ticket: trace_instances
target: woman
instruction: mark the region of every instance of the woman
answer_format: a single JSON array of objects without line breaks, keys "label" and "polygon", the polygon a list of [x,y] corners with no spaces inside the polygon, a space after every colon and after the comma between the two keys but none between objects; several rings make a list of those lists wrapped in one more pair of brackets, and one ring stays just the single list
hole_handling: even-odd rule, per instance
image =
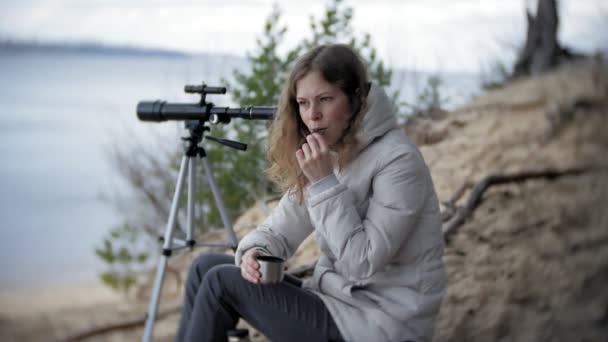
[{"label": "woman", "polygon": [[[242,317],[273,341],[311,341],[334,340],[361,341],[428,341],[432,339],[434,321],[447,283],[442,261],[443,243],[438,203],[429,171],[420,153],[398,127],[390,100],[381,88],[369,83],[366,69],[357,54],[346,45],[328,45],[313,49],[298,60],[285,85],[270,133],[269,176],[286,193],[266,220],[240,241],[235,258],[223,255],[203,255],[193,264],[186,287],[186,296],[178,338],[190,341],[219,341]],[[286,281],[271,285],[260,284],[259,266],[255,259],[259,253],[289,258],[305,238],[313,231],[322,252],[312,275],[300,287]]]}]

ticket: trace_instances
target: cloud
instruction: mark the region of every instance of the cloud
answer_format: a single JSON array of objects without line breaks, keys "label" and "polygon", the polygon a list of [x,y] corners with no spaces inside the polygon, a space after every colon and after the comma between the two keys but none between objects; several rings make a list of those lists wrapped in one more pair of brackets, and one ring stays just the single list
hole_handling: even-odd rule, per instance
[{"label": "cloud", "polygon": [[[255,40],[262,32],[264,22],[272,8],[274,0],[19,0],[5,1],[0,16],[0,36],[10,37],[77,41],[88,40],[108,43],[160,47],[194,51],[205,51],[243,55],[255,47]],[[486,0],[481,2],[461,0],[374,0],[353,0],[347,3],[355,8],[353,23],[355,32],[369,32],[381,58],[396,66],[416,65],[428,69],[476,69],[481,60],[499,55],[503,58],[513,58],[508,46],[520,44],[525,39],[525,1]],[[607,41],[607,32],[597,27],[605,27],[606,14],[601,18],[601,0],[559,1],[561,18],[560,36],[565,43],[588,50]],[[311,14],[318,18],[323,14],[326,1],[296,0],[282,3],[282,21],[289,29],[284,45],[290,46],[309,35],[309,18]]]},{"label": "cloud", "polygon": [[266,6],[273,3],[269,0],[131,0],[127,1],[119,0],[9,0],[4,2],[3,6],[12,8],[23,7],[31,8],[43,6],[52,6],[65,9],[82,9],[117,8],[155,8],[176,7],[215,7],[232,6],[247,7]]}]

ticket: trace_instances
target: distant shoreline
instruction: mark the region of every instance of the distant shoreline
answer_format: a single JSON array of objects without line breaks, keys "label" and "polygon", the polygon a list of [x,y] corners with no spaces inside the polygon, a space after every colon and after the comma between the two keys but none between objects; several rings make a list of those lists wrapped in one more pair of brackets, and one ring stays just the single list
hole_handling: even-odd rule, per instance
[{"label": "distant shoreline", "polygon": [[62,53],[89,54],[109,56],[130,56],[145,57],[186,58],[193,56],[193,55],[185,52],[173,50],[122,46],[112,46],[99,43],[91,43],[87,42],[73,43],[36,42],[32,41],[5,40],[0,42],[0,53],[6,54],[7,53],[15,54],[24,53]]},{"label": "distant shoreline", "polygon": [[[159,58],[179,59],[200,58],[211,58],[236,65],[245,65],[251,62],[246,58],[248,57],[222,53],[204,52],[191,52],[159,48],[153,48],[137,46],[130,46],[112,45],[104,43],[81,41],[83,42],[42,41],[8,38],[0,36],[0,56],[5,55],[32,54],[51,54],[84,55],[110,57],[126,57]],[[392,68],[394,74],[403,73],[415,78],[425,77],[415,75],[438,75],[444,77],[478,77],[476,72],[462,71],[445,71],[399,68]],[[395,75],[395,83],[398,83],[399,75]]]}]

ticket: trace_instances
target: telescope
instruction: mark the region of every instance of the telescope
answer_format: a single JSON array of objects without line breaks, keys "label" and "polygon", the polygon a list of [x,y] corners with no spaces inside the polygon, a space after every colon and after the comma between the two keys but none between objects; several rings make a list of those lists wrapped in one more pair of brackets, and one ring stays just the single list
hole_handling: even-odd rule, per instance
[{"label": "telescope", "polygon": [[185,120],[197,120],[214,124],[225,123],[229,123],[232,118],[238,118],[252,120],[272,120],[277,107],[267,106],[251,106],[239,108],[217,107],[212,103],[206,103],[206,94],[226,94],[226,87],[211,87],[202,82],[202,85],[187,85],[183,88],[186,93],[201,94],[201,100],[197,103],[169,103],[165,101],[158,100],[154,101],[142,101],[137,104],[137,115],[139,119],[143,121],[160,122],[172,120],[176,121]]}]

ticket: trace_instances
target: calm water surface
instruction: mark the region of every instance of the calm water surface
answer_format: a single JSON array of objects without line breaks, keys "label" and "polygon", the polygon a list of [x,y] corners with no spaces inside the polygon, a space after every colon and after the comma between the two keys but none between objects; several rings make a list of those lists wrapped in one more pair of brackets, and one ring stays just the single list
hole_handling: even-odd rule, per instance
[{"label": "calm water surface", "polygon": [[179,131],[176,123],[151,124],[139,122],[134,110],[138,101],[161,99],[177,102],[196,102],[197,98],[183,93],[184,83],[197,84],[204,80],[209,84],[216,84],[221,75],[231,75],[232,66],[196,58],[176,58],[59,54],[12,54],[0,52],[0,240],[3,246],[0,250],[0,288],[39,286],[94,279],[104,266],[93,252],[107,231],[122,221],[115,209],[103,196],[128,196],[128,191],[110,162],[109,152],[114,146],[153,142],[160,137],[171,144],[178,144],[176,137]]}]

